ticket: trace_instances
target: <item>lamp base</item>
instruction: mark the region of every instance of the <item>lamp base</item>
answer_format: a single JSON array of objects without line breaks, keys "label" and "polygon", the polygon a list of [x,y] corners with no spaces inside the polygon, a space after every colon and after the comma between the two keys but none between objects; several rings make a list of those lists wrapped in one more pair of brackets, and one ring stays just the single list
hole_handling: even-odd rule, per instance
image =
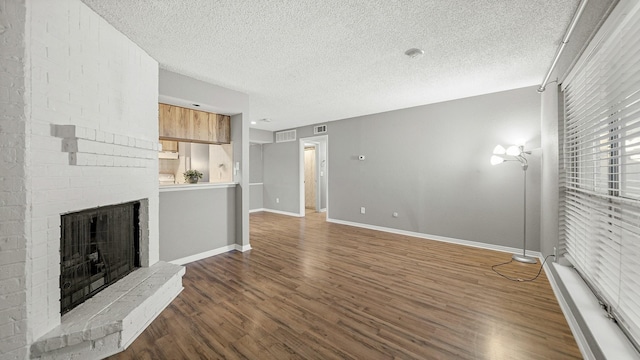
[{"label": "lamp base", "polygon": [[535,264],[537,263],[537,259],[536,258],[524,255],[517,254],[513,254],[512,256],[512,260],[513,260],[524,263]]}]

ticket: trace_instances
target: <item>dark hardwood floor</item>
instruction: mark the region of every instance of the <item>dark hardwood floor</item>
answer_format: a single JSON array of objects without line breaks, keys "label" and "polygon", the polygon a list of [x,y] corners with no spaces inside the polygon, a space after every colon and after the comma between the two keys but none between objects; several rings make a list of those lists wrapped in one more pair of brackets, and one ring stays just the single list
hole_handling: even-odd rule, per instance
[{"label": "dark hardwood floor", "polygon": [[[535,282],[511,282],[492,272],[491,265],[510,260],[510,254],[390,234],[324,222],[324,214],[309,213],[305,219],[265,213],[251,214],[251,251],[226,253],[189,264],[184,279],[184,290],[126,351],[112,359],[522,359],[580,359],[581,355],[544,273]],[[513,263],[501,268],[503,272],[523,278],[535,276],[540,265]]]}]

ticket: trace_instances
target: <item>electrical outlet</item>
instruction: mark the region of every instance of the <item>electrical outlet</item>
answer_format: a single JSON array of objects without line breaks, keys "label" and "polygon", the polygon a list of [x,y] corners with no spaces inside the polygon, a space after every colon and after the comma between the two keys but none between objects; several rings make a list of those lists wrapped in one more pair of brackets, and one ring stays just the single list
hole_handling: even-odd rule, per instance
[{"label": "electrical outlet", "polygon": [[396,212],[393,212],[392,216],[395,218],[396,218],[400,215]]},{"label": "electrical outlet", "polygon": [[276,198],[276,203],[279,203],[279,198]]},{"label": "electrical outlet", "polygon": [[365,207],[361,207],[360,209],[360,213],[363,214],[365,214]]}]

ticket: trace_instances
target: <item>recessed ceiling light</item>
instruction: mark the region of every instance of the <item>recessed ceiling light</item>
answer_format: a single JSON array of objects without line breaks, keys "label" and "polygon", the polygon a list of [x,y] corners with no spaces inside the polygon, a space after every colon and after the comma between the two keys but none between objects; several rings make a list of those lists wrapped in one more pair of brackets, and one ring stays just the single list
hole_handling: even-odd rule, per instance
[{"label": "recessed ceiling light", "polygon": [[253,125],[257,124],[257,122],[255,121],[251,121],[252,126]]},{"label": "recessed ceiling light", "polygon": [[259,121],[266,122],[271,122],[271,119],[265,118],[264,118]]},{"label": "recessed ceiling light", "polygon": [[412,48],[405,51],[405,55],[410,56],[408,57],[414,58],[422,56],[424,54],[424,50],[416,48]]}]

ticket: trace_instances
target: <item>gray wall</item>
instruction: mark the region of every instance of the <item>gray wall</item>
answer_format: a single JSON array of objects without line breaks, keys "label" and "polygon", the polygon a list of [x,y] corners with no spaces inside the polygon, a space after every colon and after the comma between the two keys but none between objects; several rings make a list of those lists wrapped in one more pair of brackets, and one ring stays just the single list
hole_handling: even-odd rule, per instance
[{"label": "gray wall", "polygon": [[251,183],[263,183],[263,144],[256,144],[252,143],[250,146],[250,154],[249,158],[250,164],[250,174],[249,178]]},{"label": "gray wall", "polygon": [[274,141],[273,136],[274,136],[272,131],[251,128],[249,138],[251,143],[271,143]]},{"label": "gray wall", "polygon": [[[540,98],[534,87],[331,122],[328,123],[328,189],[329,193],[328,216],[333,219],[518,248],[522,246],[523,172],[516,163],[505,163],[499,166],[490,166],[489,159],[495,144],[510,144],[520,139],[526,140],[528,149],[540,148]],[[294,213],[299,213],[299,148],[297,142],[264,145],[264,207]],[[530,160],[528,175],[528,249],[539,250],[540,208],[540,152],[536,151]],[[298,138],[313,136],[311,127],[298,128]],[[366,214],[360,214],[360,206],[366,207]],[[357,160],[358,155],[365,155],[366,161]],[[399,212],[399,218],[392,218],[393,212]],[[281,199],[279,204],[274,201],[277,196]]]},{"label": "gray wall", "polygon": [[250,154],[249,158],[250,166],[250,210],[263,209],[263,144],[256,144],[252,143],[250,146]]},{"label": "gray wall", "polygon": [[159,217],[160,227],[160,260],[170,261],[198,254],[234,244],[236,240],[235,197],[236,188],[229,188],[204,189],[160,192],[160,201]]},{"label": "gray wall", "polygon": [[[263,204],[264,208],[269,209],[293,213],[299,213],[300,209],[299,190],[299,141],[281,143],[267,144],[263,144],[263,179],[264,185]],[[275,200],[279,198],[279,203]]]},{"label": "gray wall", "polygon": [[[526,88],[350,119],[329,123],[329,218],[427,234],[518,248],[522,247],[523,233],[523,172],[517,163],[509,162],[496,166],[490,165],[489,159],[496,144],[512,144],[521,139],[526,140],[527,149],[539,149],[539,118],[540,98],[534,87]],[[529,250],[539,250],[539,225],[540,173],[539,150],[530,157],[527,190],[527,240]],[[366,161],[358,161],[358,155],[365,155]],[[366,207],[366,214],[360,214],[360,206]],[[394,211],[400,213],[398,218],[391,217]]]},{"label": "gray wall", "polygon": [[231,141],[233,149],[234,163],[234,168],[238,162],[239,166],[238,171],[234,172],[233,181],[237,184],[236,193],[236,232],[237,236],[236,243],[242,246],[245,251],[250,247],[249,228],[250,195],[249,182],[249,122],[247,113],[242,113],[231,116]]}]

